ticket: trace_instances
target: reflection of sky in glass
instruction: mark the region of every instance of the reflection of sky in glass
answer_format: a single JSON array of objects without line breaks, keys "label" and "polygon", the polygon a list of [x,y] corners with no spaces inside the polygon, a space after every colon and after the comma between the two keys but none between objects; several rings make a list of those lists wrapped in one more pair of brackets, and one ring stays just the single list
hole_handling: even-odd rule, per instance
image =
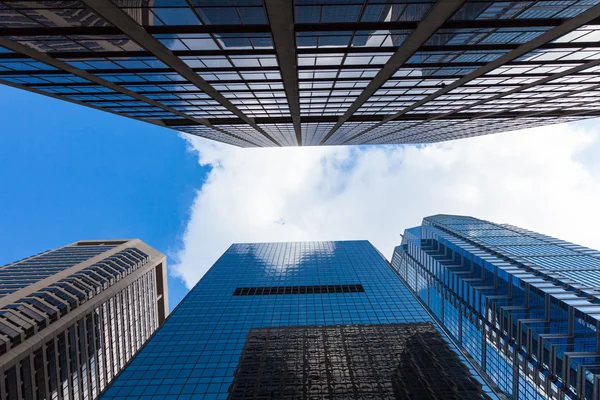
[{"label": "reflection of sky in glass", "polygon": [[[303,266],[308,265],[312,265],[322,260],[333,256],[336,248],[336,242],[328,243],[322,246],[311,246],[307,243],[298,242],[296,243],[278,243],[270,245],[266,245],[267,247],[251,245],[244,245],[241,248],[247,251],[257,258],[257,263],[263,265],[267,276],[283,276],[287,275],[294,276],[302,273]],[[275,253],[272,248],[276,249]]]},{"label": "reflection of sky in glass", "polygon": [[[104,398],[150,393],[201,395],[205,398],[225,399],[249,331],[253,328],[295,326],[410,323],[431,321],[430,317],[401,283],[382,256],[367,241],[344,241],[340,242],[313,242],[238,244],[232,246],[207,273],[169,317],[167,321],[105,394]],[[241,287],[338,285],[361,284],[365,292],[355,293],[233,296],[235,289]],[[174,374],[185,379],[181,384],[165,379],[165,374],[169,377]],[[457,352],[457,356],[465,363],[464,358]],[[473,369],[469,368],[472,375],[477,376]]]},{"label": "reflection of sky in glass", "polygon": [[[151,2],[151,7],[144,8],[144,12],[148,12],[154,20],[154,25],[247,25],[266,24],[268,23],[262,1],[239,1],[235,2],[217,1],[190,1],[194,7],[189,7],[187,2],[182,0],[155,1]],[[140,8],[133,8],[134,4],[130,4],[122,1],[121,5],[128,8],[132,14],[137,12],[139,13]]]},{"label": "reflection of sky in glass", "polygon": [[[427,218],[422,226],[405,231],[402,246],[396,248],[392,264],[406,282],[435,315],[505,393],[527,399],[557,397],[558,386],[546,383],[553,374],[581,398],[594,399],[595,376],[600,374],[598,366],[596,324],[600,307],[592,301],[593,285],[600,281],[600,260],[591,256],[596,251],[507,225],[498,225],[470,218],[439,215]],[[520,353],[518,360],[529,359],[526,370],[522,369],[519,376],[513,376],[516,353]],[[570,358],[571,371],[564,372],[562,365],[568,352],[582,353]],[[481,346],[483,325],[485,325],[485,358]],[[548,351],[541,354],[537,345],[543,336],[543,347]]]},{"label": "reflection of sky in glass", "polygon": [[[533,113],[555,110],[594,112],[598,97],[595,87],[598,69],[588,68],[531,88],[521,88],[554,74],[563,73],[600,58],[600,46],[592,45],[600,39],[600,25],[585,25],[565,35],[443,95],[437,95],[439,90],[509,52],[511,46],[494,49],[493,45],[511,45],[517,47],[538,37],[562,22],[592,7],[594,2],[555,2],[547,1],[506,3],[469,1],[440,29],[355,112],[356,117],[394,115],[433,94],[434,98],[405,114],[495,114],[506,112]],[[114,0],[115,4],[202,77],[214,86],[244,114],[254,118],[290,117],[263,0]],[[309,117],[333,117],[342,115],[419,24],[428,14],[435,1],[346,1],[295,1],[294,9],[301,116]],[[234,114],[190,84],[177,87],[193,93],[168,93],[169,82],[186,82],[179,74],[167,71],[141,71],[171,68],[152,57],[146,57],[149,52],[118,30],[112,34],[81,35],[15,36],[10,38],[41,52],[84,53],[95,52],[127,53],[127,57],[95,55],[86,59],[68,56],[60,60],[142,93],[193,118],[237,118]],[[472,123],[462,115],[458,118],[399,126],[397,131],[390,122],[367,132],[360,132],[356,124],[342,127],[328,140],[328,144],[359,143],[428,142],[579,119],[586,115],[547,118],[537,115],[532,119],[501,119],[498,115]],[[56,76],[42,73],[55,68],[33,60],[3,57],[0,66],[3,72],[17,71],[15,75],[4,74],[2,79],[15,84],[40,85],[34,88],[55,95],[63,95],[141,119],[185,119],[181,115],[127,98],[101,97],[116,94],[97,85],[80,86],[81,78],[65,73]],[[0,26],[12,28],[77,27],[99,28],[112,26],[81,2],[24,2],[8,1],[1,4]],[[281,138],[280,144],[295,145],[295,133],[272,120],[262,128]],[[548,26],[519,26],[522,21],[541,18],[557,20]],[[315,136],[313,131],[303,134],[311,143]],[[403,30],[381,29],[388,23]],[[192,33],[195,29],[212,33]],[[484,49],[464,47],[482,45]],[[121,100],[128,103],[119,104],[111,100]],[[240,126],[239,134],[247,135]]]},{"label": "reflection of sky in glass", "polygon": [[200,50],[265,49],[273,48],[272,36],[268,33],[217,33],[213,34],[199,33],[188,34],[184,33],[178,34],[158,34],[154,35],[161,43],[170,50],[175,51]]}]

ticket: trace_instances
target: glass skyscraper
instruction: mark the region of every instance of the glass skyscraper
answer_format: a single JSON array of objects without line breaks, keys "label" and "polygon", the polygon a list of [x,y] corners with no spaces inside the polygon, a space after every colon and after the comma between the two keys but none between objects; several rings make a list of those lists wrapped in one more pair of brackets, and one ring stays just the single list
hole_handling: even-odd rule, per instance
[{"label": "glass skyscraper", "polygon": [[62,400],[95,399],[119,372],[165,319],[168,311],[165,256],[139,240],[108,240],[80,241],[64,247],[44,252],[0,267],[0,400]]},{"label": "glass skyscraper", "polygon": [[0,0],[0,83],[234,145],[244,147],[408,143],[428,143],[600,116],[600,49],[597,42],[600,29],[600,0],[547,0],[525,1],[452,0],[135,0],[28,1]]},{"label": "glass skyscraper", "polygon": [[166,321],[102,395],[102,399],[428,399],[497,399],[495,394],[401,281],[384,257],[367,241],[233,244],[219,259],[170,315]]},{"label": "glass skyscraper", "polygon": [[405,231],[401,245],[395,249],[392,264],[405,284],[467,354],[503,393],[514,399],[600,399],[600,252],[509,225],[502,225],[469,217],[446,215],[436,215],[424,219],[422,225]]}]

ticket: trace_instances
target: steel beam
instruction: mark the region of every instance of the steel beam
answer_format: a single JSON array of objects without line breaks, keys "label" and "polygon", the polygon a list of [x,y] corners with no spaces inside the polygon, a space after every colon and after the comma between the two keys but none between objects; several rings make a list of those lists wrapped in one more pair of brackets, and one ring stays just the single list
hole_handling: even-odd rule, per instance
[{"label": "steel beam", "polygon": [[[0,36],[17,36],[24,37],[47,36],[59,35],[60,36],[78,36],[82,35],[87,36],[122,35],[123,31],[117,26],[73,26],[69,27],[9,27],[3,28],[0,32]],[[165,25],[161,26],[155,25],[142,27],[150,34],[206,34],[229,33],[266,33],[270,32],[270,26],[265,24],[249,25],[220,25],[209,24],[205,25]],[[101,3],[99,6],[104,7]]]},{"label": "steel beam", "polygon": [[[591,91],[600,89],[600,84],[588,88],[576,91],[571,92],[567,94],[550,98],[546,98],[532,103],[527,103],[526,107],[545,103],[549,103],[553,100],[569,97],[575,95],[582,94]],[[506,111],[496,111],[498,112],[493,112],[476,116],[472,119],[493,118],[497,118],[497,115]],[[552,112],[557,112],[562,111],[559,109],[550,109],[552,110],[540,111],[528,112],[525,116],[530,116],[544,114]],[[589,104],[589,102],[581,101],[582,102],[574,103],[568,107],[571,108]],[[508,110],[513,110],[521,107],[519,106],[510,109]],[[596,111],[600,114],[600,109]]]},{"label": "steel beam", "polygon": [[[499,93],[491,97],[463,107],[444,114],[435,118],[445,118],[451,115],[486,103],[495,100],[517,93],[522,92],[528,89],[550,83],[554,80],[570,75],[574,75],[581,71],[600,65],[600,59],[587,62],[581,65],[546,77],[528,84],[518,86],[515,88],[508,91]],[[582,90],[574,91],[564,90],[566,91],[559,91],[565,93],[561,95],[550,99],[555,99],[563,97],[567,97],[573,94],[580,93],[584,93],[589,90],[594,90],[590,88]]]},{"label": "steel beam", "polygon": [[293,122],[297,145],[302,146],[302,137],[300,113],[299,86],[297,68],[296,43],[294,29],[294,6],[292,1],[270,0],[264,0],[265,8],[271,27],[274,45],[287,99],[288,105]]},{"label": "steel beam", "polygon": [[480,68],[470,73],[421,100],[393,115],[386,118],[379,123],[355,135],[344,142],[344,144],[367,132],[417,108],[436,98],[445,94],[478,78],[495,69],[508,64],[520,57],[584,25],[589,23],[600,17],[600,4],[591,8],[579,15],[550,30],[528,42],[521,45],[516,49],[509,52]]},{"label": "steel beam", "polygon": [[[521,118],[525,116],[529,116],[528,113],[520,111],[498,111],[500,112],[486,114],[478,113],[464,113],[452,115],[449,119],[461,122],[474,119],[485,118]],[[289,124],[293,123],[291,117],[258,117],[254,120],[260,124]],[[337,117],[333,116],[304,116],[301,123],[331,123],[337,121]],[[440,114],[410,114],[402,117],[402,121],[406,121],[425,122],[436,118]],[[226,118],[209,118],[208,120],[213,126],[226,125],[240,125],[246,123],[240,119]],[[369,122],[381,120],[381,115],[358,115],[353,117],[347,122]],[[172,127],[191,125],[188,121],[177,119],[164,119],[160,122],[165,126]],[[551,110],[542,112],[557,115],[561,110]],[[600,109],[596,112],[600,116]]]},{"label": "steel beam", "polygon": [[[164,121],[170,121],[166,119],[158,120],[143,120],[120,113],[84,102],[75,100],[52,93],[47,92],[8,81],[0,79],[0,84],[22,90],[53,98],[62,101],[94,109],[100,111],[142,122],[144,122],[163,127],[170,127]],[[186,119],[182,119],[187,124],[192,124],[203,125],[198,122]]]},{"label": "steel beam", "polygon": [[[187,105],[186,102],[190,102],[193,106],[195,102],[209,100],[207,99],[181,98],[173,95],[176,94],[183,94],[191,92],[180,91],[178,92],[144,92],[145,95],[156,94],[161,94],[164,96],[159,101],[168,102],[181,102],[181,105]],[[342,94],[326,96],[324,95],[314,95],[310,97],[311,103],[300,103],[303,104],[317,105],[330,104],[345,104],[344,100],[347,96]],[[405,94],[401,95],[393,94],[377,96],[381,99],[370,103],[380,106],[385,106],[391,102],[409,101],[418,95],[412,94]],[[145,107],[134,104],[136,100],[104,99],[84,100],[84,102],[95,103],[118,103],[125,108],[130,107],[134,108]],[[459,111],[471,109],[472,104],[444,114],[440,114],[437,118],[445,118]],[[495,100],[503,97],[501,93],[473,104],[478,105],[484,104],[489,101]],[[563,94],[567,96],[571,93],[577,93],[567,89],[552,89],[553,93]],[[285,95],[279,95],[268,99],[273,100],[280,100],[285,99]],[[256,91],[223,91],[222,93],[232,92],[237,93],[252,93]],[[507,94],[516,93],[522,91],[513,89],[506,92]],[[237,101],[252,100],[256,100],[251,98],[233,99]],[[516,87],[516,85],[501,85],[504,88]],[[387,116],[382,113],[379,120],[381,120]],[[429,88],[419,86],[419,89]],[[533,85],[543,87],[546,85]],[[471,86],[476,89],[479,86]],[[339,117],[333,117],[337,121]],[[439,86],[429,87],[430,88],[436,88]],[[172,94],[172,97],[165,97]]]},{"label": "steel beam", "polygon": [[[128,59],[138,57],[154,57],[151,52],[144,50],[137,51],[128,50],[124,51],[48,51],[47,54],[55,58],[61,59],[78,60],[113,58],[119,58]],[[273,49],[234,49],[232,50],[172,50],[172,53],[178,57],[193,56],[202,57],[200,56],[241,55],[275,55]],[[0,53],[0,59],[10,59],[19,58],[19,54],[9,53]]]},{"label": "steel beam", "polygon": [[[34,93],[67,102],[94,109],[99,111],[108,113],[131,119],[138,121],[172,129],[176,129],[176,125],[170,126],[164,121],[174,121],[176,120],[160,119],[155,119],[151,120],[147,119],[140,119],[124,114],[119,113],[111,110],[86,103],[51,93],[46,92],[33,88],[0,79],[0,84]],[[193,119],[177,119],[181,123],[177,126],[196,125],[203,125],[220,132],[234,137],[240,140],[256,146],[260,146],[260,144],[254,143],[247,139],[222,130],[218,127],[197,122],[201,119],[195,118]],[[205,118],[204,121],[208,121]]]},{"label": "steel beam", "polygon": [[[373,22],[353,22],[331,23],[302,23],[294,25],[296,32],[347,31],[406,30],[412,30],[416,29],[420,23],[416,21],[377,21]],[[539,18],[525,19],[516,18],[512,19],[478,20],[449,20],[444,22],[439,29],[474,29],[497,28],[517,28],[540,27],[552,27],[561,25],[569,20],[568,19],[548,18]],[[590,21],[595,24],[600,22],[597,18]]]},{"label": "steel beam", "polygon": [[[49,51],[45,53],[57,59],[72,59],[79,60],[113,58],[120,58],[149,57],[154,56],[148,51],[139,51],[66,51]],[[332,54],[393,53],[398,50],[399,46],[382,46],[378,47],[330,47],[296,48],[296,54]],[[222,50],[172,50],[173,54],[179,57],[226,56],[249,55],[253,56],[266,55],[277,55],[276,50],[272,49],[224,49]],[[456,45],[424,45],[419,48],[419,52],[452,51],[475,51],[512,50],[518,48],[519,44],[508,43],[500,44],[478,44]],[[598,48],[598,42],[558,42],[556,43],[548,43],[540,47],[540,49],[571,49]],[[0,53],[0,59],[18,59],[21,55],[13,53]]]},{"label": "steel beam", "polygon": [[109,0],[82,0],[88,7],[120,30],[137,43],[190,82],[203,91],[234,114],[243,120],[266,137],[270,141],[277,145],[279,145],[270,135],[265,132],[249,117],[236,107],[227,99],[191,69],[188,65],[175,55],[118,7]]},{"label": "steel beam", "polygon": [[[419,23],[415,21],[376,21],[372,22],[315,23],[298,23],[294,25],[294,32],[313,32],[397,30],[413,30],[417,28]],[[185,25],[143,26],[149,34],[199,34],[206,33],[210,34],[229,33],[271,33],[271,27],[266,24],[227,25],[208,24],[204,25]],[[568,19],[552,18],[542,18],[528,19],[469,20],[453,20],[445,22],[440,28],[445,29],[517,28],[540,27],[554,27],[565,23]],[[83,26],[79,27],[6,27],[0,32],[0,36],[17,36],[86,35],[92,36],[99,35],[118,35],[123,33],[118,27],[112,26]],[[600,20],[593,20],[589,22],[594,25],[599,24]]]},{"label": "steel beam", "polygon": [[[206,84],[210,86],[204,79],[197,75],[197,73],[244,72],[279,72],[278,67],[233,67],[211,68],[191,68],[186,66],[198,79],[202,79]],[[490,64],[483,62],[447,62],[445,63],[405,63],[401,68],[415,69],[436,68],[482,67]],[[128,69],[124,68],[118,69],[89,69],[97,74],[158,73],[171,73],[175,72],[179,73],[179,70],[171,68],[150,68]],[[327,65],[305,66],[298,66],[298,71],[343,70],[360,70],[377,69],[381,65],[377,65],[359,64],[361,65]],[[582,62],[578,60],[541,60],[537,61],[522,61],[507,63],[504,65],[513,67],[522,66],[561,65],[578,65]],[[59,73],[61,71],[45,70],[20,70],[18,71],[0,71],[0,75],[51,75]],[[412,79],[432,79],[438,76],[422,76],[420,77],[412,77]],[[173,81],[173,84],[181,84],[186,82],[177,81]],[[243,83],[243,80],[239,80],[238,83]],[[328,80],[336,80],[334,77]],[[213,87],[212,91],[216,92]]]},{"label": "steel beam", "polygon": [[[256,117],[255,120],[258,124],[290,124],[294,122],[290,116],[284,117]],[[302,116],[302,123],[334,122],[339,118],[335,116]],[[208,121],[214,125],[226,125],[245,124],[241,119],[223,118],[209,118]],[[381,115],[362,115],[357,117],[359,121],[380,121],[382,117]],[[170,120],[166,119],[162,119],[163,123],[167,126],[174,126],[183,125],[187,123],[174,119]]]},{"label": "steel beam", "polygon": [[[558,96],[540,99],[540,100],[526,104],[525,107],[528,107],[540,104],[549,103],[555,100],[575,96],[581,94],[588,93],[593,91],[600,90],[600,84],[598,84],[579,90],[566,92]],[[498,115],[507,112],[514,112],[511,110],[519,109],[523,105],[519,105],[505,110],[476,115],[471,119],[494,118],[498,118]],[[524,115],[521,115],[520,118],[547,114],[564,112],[560,109],[553,109],[549,110],[528,112],[523,112]],[[571,111],[575,113],[574,115],[578,115],[577,113],[587,113],[592,114],[597,111],[600,115],[600,108],[599,110],[589,111],[583,111],[565,110],[567,111]],[[569,106],[571,108],[589,104],[589,101],[580,101]],[[592,60],[596,65],[600,65],[600,60]],[[430,120],[441,118],[443,117],[434,117]],[[581,99],[586,99],[585,97],[581,97]],[[453,114],[448,116],[452,118]]]},{"label": "steel beam", "polygon": [[[457,76],[451,75],[436,75],[434,76],[415,76],[393,77],[393,81],[437,80],[452,79],[457,79]],[[282,84],[282,80],[246,80],[242,81],[238,80],[216,80],[214,81],[206,81],[218,84],[251,84],[255,83],[264,84]],[[303,78],[298,81],[310,83],[317,82],[370,81],[370,78]],[[133,82],[129,83],[123,82],[123,86],[142,86],[181,85],[183,82],[165,81],[145,81],[143,82]],[[63,83],[49,83],[21,84],[26,87],[59,87],[63,86],[74,87],[89,86],[89,84],[84,82],[74,82],[67,85]],[[516,77],[523,77],[523,74],[499,74],[495,75],[489,74],[485,78],[499,78],[504,79]],[[598,76],[598,72],[580,72],[577,76]],[[547,75],[537,74],[527,74],[528,78],[543,78]],[[162,91],[158,92],[145,92],[143,93],[164,94],[173,93],[177,91]],[[318,88],[314,89],[300,89],[301,91],[306,90],[333,90],[325,88]],[[186,91],[181,93],[204,93],[200,90],[194,91]],[[356,90],[352,88],[344,88],[344,90]],[[403,86],[401,89],[405,89],[412,88]],[[398,89],[391,86],[391,90]],[[283,90],[281,89],[269,89],[272,90]],[[425,86],[418,86],[419,88]]]},{"label": "steel beam", "polygon": [[[130,90],[85,71],[72,66],[64,62],[55,59],[43,53],[3,37],[0,37],[0,46],[25,55],[35,60],[42,62],[71,74],[75,75],[94,83],[108,88],[118,93],[124,94],[143,102],[184,118],[194,124],[198,124],[203,125],[230,135],[230,133],[213,126],[205,119],[192,117],[182,112],[162,104]],[[27,87],[26,90],[32,91],[46,95],[50,94]],[[10,86],[25,88],[23,85],[17,85],[13,83]],[[56,98],[67,99],[61,96],[50,96]],[[94,107],[97,109],[107,110]],[[82,102],[77,103],[82,105]],[[241,140],[248,141],[246,139]]]},{"label": "steel beam", "polygon": [[[192,90],[188,91],[184,90],[171,90],[167,92],[163,91],[150,91],[142,92],[146,95],[161,95],[165,96],[179,94],[203,94],[202,90]],[[274,92],[284,92],[283,88],[279,89],[236,89],[220,90],[221,93],[261,93],[265,92],[269,93]],[[433,89],[437,89],[441,85],[421,85],[417,86],[405,87],[396,90]],[[387,102],[391,101],[386,97],[394,97],[392,98],[407,96],[413,97],[415,94],[387,94],[376,96],[386,99],[381,101]],[[343,98],[349,97],[345,94],[337,94],[333,94],[324,96],[311,96],[311,99],[319,98],[334,99],[338,97]],[[327,91],[340,89],[310,88],[299,89],[300,92]],[[132,100],[92,100],[95,102],[113,102],[111,101],[127,102]],[[520,85],[514,84],[502,84],[501,87],[506,88],[512,87],[516,88]],[[184,99],[174,96],[171,100],[197,100],[195,99]],[[488,85],[472,85],[473,88],[490,86]],[[345,89],[349,91],[353,89]],[[568,89],[563,90],[568,92]],[[245,98],[238,100],[244,100]]]},{"label": "steel beam", "polygon": [[[437,119],[450,118],[454,115],[477,106],[508,96],[512,94],[519,93],[531,88],[539,86],[542,87],[546,84],[552,84],[551,81],[567,76],[577,74],[581,71],[600,65],[600,59],[596,59],[559,73],[554,74],[524,85],[520,85],[508,91],[499,93],[493,96],[468,105],[452,111],[428,118],[426,122]],[[559,92],[563,94],[549,98],[543,98],[538,101],[532,103],[528,103],[527,106],[535,104],[539,104],[551,100],[567,97],[576,94],[581,94],[591,90],[594,90],[600,86],[592,86],[592,87],[574,91],[565,90],[559,91],[553,91],[554,93]],[[412,128],[418,124],[394,131],[378,137],[375,140]],[[485,118],[503,111],[499,111],[486,114],[481,114],[473,119]]]},{"label": "steel beam", "polygon": [[418,51],[423,44],[464,4],[466,0],[446,0],[436,3],[433,8],[419,24],[418,26],[402,44],[400,47],[380,70],[368,85],[356,99],[322,140],[319,144],[323,145],[344,123],[352,115],[386,82],[390,79],[393,75],[414,53]]},{"label": "steel beam", "polygon": [[[547,110],[533,111],[512,111],[523,107],[523,105],[518,105],[507,110],[500,110],[495,112],[483,113],[472,113],[472,117],[468,118],[469,121],[487,118],[524,118],[536,116],[544,116],[557,117],[585,115],[596,116],[600,116],[600,109],[596,110],[564,110],[560,108],[552,108]],[[581,94],[600,89],[600,83],[593,86],[575,91],[566,92],[559,96],[544,98],[537,101],[525,104],[525,107],[533,106],[539,104],[550,103],[554,100]],[[390,135],[396,134],[427,122],[441,118],[450,119],[455,119],[459,115],[465,115],[456,113],[448,113],[441,115],[433,115],[424,120],[402,129],[397,130],[370,140],[365,143],[366,144]],[[589,101],[581,101],[568,106],[572,108],[584,105],[589,105]],[[458,121],[445,125],[460,125],[463,121]],[[407,136],[407,138],[420,135],[420,132]]]}]

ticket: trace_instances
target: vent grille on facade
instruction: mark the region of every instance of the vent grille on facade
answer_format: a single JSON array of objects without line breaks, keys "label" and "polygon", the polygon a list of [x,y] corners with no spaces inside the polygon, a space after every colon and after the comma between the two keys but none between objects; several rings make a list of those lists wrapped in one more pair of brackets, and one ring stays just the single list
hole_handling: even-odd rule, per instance
[{"label": "vent grille on facade", "polygon": [[360,284],[347,284],[345,285],[331,285],[309,286],[283,286],[261,287],[256,287],[236,288],[233,294],[235,296],[266,295],[297,294],[320,294],[343,293],[349,293],[364,292],[364,287]]}]

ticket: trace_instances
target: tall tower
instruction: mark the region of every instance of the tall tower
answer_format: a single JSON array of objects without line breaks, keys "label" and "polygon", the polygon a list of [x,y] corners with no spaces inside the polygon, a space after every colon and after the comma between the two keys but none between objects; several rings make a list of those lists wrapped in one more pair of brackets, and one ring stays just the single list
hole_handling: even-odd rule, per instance
[{"label": "tall tower", "polygon": [[392,265],[419,300],[479,367],[504,393],[516,399],[576,398],[577,399],[600,399],[600,252],[509,225],[501,225],[469,217],[445,215],[424,218],[422,226],[406,230],[401,245],[395,249]]},{"label": "tall tower", "polygon": [[599,53],[600,5],[597,0],[490,1],[486,0],[318,0],[174,1],[132,0],[31,1],[1,0],[0,13],[0,83],[240,147],[261,147],[429,143],[592,118],[600,116]]},{"label": "tall tower", "polygon": [[163,322],[168,312],[165,256],[139,240],[128,240],[81,241],[0,267],[0,398],[9,400],[24,399],[95,399]]},{"label": "tall tower", "polygon": [[102,395],[104,399],[157,397],[220,399],[254,399],[259,398],[296,399],[320,398],[335,399],[487,399],[496,397],[402,283],[381,254],[367,241],[234,244],[221,257],[178,306],[164,324]]}]

